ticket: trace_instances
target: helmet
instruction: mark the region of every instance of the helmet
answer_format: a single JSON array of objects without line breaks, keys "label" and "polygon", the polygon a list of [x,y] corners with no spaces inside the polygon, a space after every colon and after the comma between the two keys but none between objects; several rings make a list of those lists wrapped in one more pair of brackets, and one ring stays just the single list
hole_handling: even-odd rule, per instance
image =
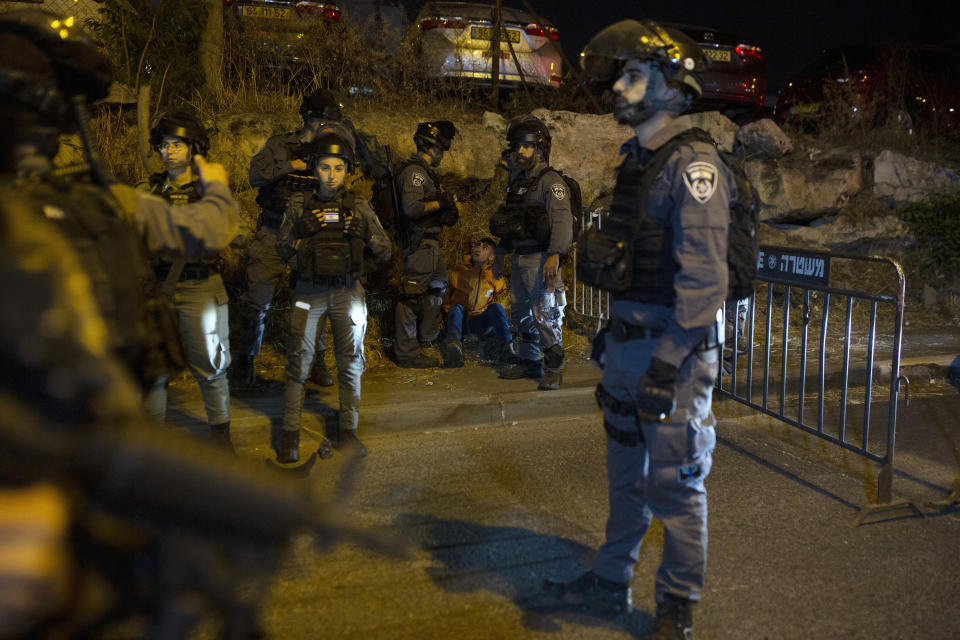
[{"label": "helmet", "polygon": [[54,126],[64,129],[70,121],[70,98],[83,95],[90,102],[106,97],[112,78],[108,61],[98,50],[88,35],[75,25],[74,17],[63,19],[50,12],[31,9],[6,12],[0,17],[0,92],[7,107],[19,108],[35,113]]},{"label": "helmet", "polygon": [[325,131],[318,134],[310,144],[308,149],[309,165],[314,168],[322,158],[331,157],[338,157],[346,163],[348,171],[352,171],[355,154],[355,147],[352,137],[336,131]]},{"label": "helmet", "polygon": [[671,27],[664,27],[651,20],[638,21],[632,20],[623,20],[607,27],[591,39],[581,54],[581,66],[591,79],[603,81],[614,80],[625,62],[632,59],[656,62],[668,82],[679,86],[696,98],[701,97],[703,92],[699,74],[705,70],[709,62],[702,50],[689,36]]},{"label": "helmet", "polygon": [[552,139],[549,131],[542,121],[533,116],[522,116],[511,121],[507,131],[507,139],[511,147],[524,143],[531,144],[535,146],[545,162],[549,162],[549,157],[552,144]]},{"label": "helmet", "polygon": [[150,132],[150,145],[157,150],[164,137],[175,137],[183,139],[191,145],[193,154],[199,154],[205,156],[209,149],[210,143],[206,129],[195,115],[186,111],[179,110],[166,113],[158,120]]},{"label": "helmet", "polygon": [[324,121],[331,121],[338,122],[342,120],[341,106],[333,94],[333,93],[325,89],[320,89],[309,95],[304,97],[299,112],[305,122],[311,119],[320,119]]},{"label": "helmet", "polygon": [[419,123],[414,135],[414,141],[418,151],[423,151],[432,147],[439,147],[445,151],[450,149],[451,143],[457,132],[455,127],[452,122],[445,120],[439,121],[427,122]]}]

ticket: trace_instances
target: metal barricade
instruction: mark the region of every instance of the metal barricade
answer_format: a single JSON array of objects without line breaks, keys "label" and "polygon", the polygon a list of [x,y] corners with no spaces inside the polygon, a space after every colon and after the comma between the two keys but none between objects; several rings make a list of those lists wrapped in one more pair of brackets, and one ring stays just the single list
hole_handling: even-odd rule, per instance
[{"label": "metal barricade", "polygon": [[[574,247],[573,256],[573,306],[576,312],[584,316],[602,321],[610,316],[610,310],[611,298],[609,292],[604,292],[588,286],[578,281],[576,277],[577,255]],[[598,229],[602,229],[603,221],[607,211],[597,208],[589,212],[586,212],[581,221],[581,231],[594,224]]]},{"label": "metal barricade", "polygon": [[[896,261],[884,257],[812,252],[790,248],[764,246],[760,252],[758,280],[762,284],[751,298],[726,304],[727,338],[716,391],[752,408],[882,465],[877,478],[877,502],[863,508],[853,524],[859,524],[874,513],[905,509],[923,515],[914,504],[892,499],[892,489],[898,398],[904,378],[900,374],[905,284],[903,270]],[[891,270],[890,282],[873,292],[854,285],[883,265]],[[889,362],[889,388],[875,374],[882,359]],[[762,318],[759,332],[756,325],[758,309]],[[884,330],[878,344],[878,321]],[[876,358],[879,343],[885,357]],[[816,329],[816,338],[809,337],[811,325]],[[812,375],[808,369],[812,360],[816,367]],[[886,401],[885,412],[875,410]],[[840,310],[841,320],[833,320]],[[832,278],[831,270],[841,272]]]}]

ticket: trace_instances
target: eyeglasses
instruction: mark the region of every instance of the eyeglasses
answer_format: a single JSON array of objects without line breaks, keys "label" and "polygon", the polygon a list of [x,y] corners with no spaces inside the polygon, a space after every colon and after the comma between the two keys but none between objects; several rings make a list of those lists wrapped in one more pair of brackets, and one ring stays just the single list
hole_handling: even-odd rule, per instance
[{"label": "eyeglasses", "polygon": [[165,151],[178,152],[187,148],[187,143],[177,140],[175,141],[166,141],[160,142],[157,146],[158,151],[162,153],[167,152]]}]

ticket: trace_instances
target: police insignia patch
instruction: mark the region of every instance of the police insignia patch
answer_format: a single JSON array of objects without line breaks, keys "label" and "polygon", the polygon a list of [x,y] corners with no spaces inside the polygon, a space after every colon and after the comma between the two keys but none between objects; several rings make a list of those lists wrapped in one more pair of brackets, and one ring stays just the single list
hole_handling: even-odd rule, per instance
[{"label": "police insignia patch", "polygon": [[559,183],[555,183],[550,187],[553,193],[557,200],[564,200],[566,195],[566,191],[564,185]]},{"label": "police insignia patch", "polygon": [[716,190],[718,179],[718,173],[717,169],[713,164],[706,162],[699,161],[689,164],[683,171],[683,180],[688,190],[695,200],[701,204],[705,204],[712,197]]},{"label": "police insignia patch", "polygon": [[414,186],[419,187],[423,185],[425,181],[425,175],[419,172],[415,172],[412,177],[411,181]]}]

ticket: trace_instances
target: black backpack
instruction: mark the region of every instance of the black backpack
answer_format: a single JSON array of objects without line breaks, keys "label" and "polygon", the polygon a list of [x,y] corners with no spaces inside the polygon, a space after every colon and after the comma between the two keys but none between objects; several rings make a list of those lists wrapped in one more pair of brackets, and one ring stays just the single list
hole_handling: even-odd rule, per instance
[{"label": "black backpack", "polygon": [[[718,155],[731,172],[737,191],[737,198],[730,206],[730,224],[728,228],[728,300],[738,300],[753,295],[753,282],[756,278],[759,253],[758,226],[759,195],[747,178],[744,169],[744,159],[741,152],[728,153],[717,148]],[[616,293],[629,289],[633,265],[632,242],[624,242],[624,238],[610,236],[592,226],[578,236],[577,278],[584,284]],[[675,150],[681,145],[696,140],[716,145],[711,135],[698,127],[680,133],[659,148],[646,166],[643,179],[647,186],[641,191],[647,192]]]}]

